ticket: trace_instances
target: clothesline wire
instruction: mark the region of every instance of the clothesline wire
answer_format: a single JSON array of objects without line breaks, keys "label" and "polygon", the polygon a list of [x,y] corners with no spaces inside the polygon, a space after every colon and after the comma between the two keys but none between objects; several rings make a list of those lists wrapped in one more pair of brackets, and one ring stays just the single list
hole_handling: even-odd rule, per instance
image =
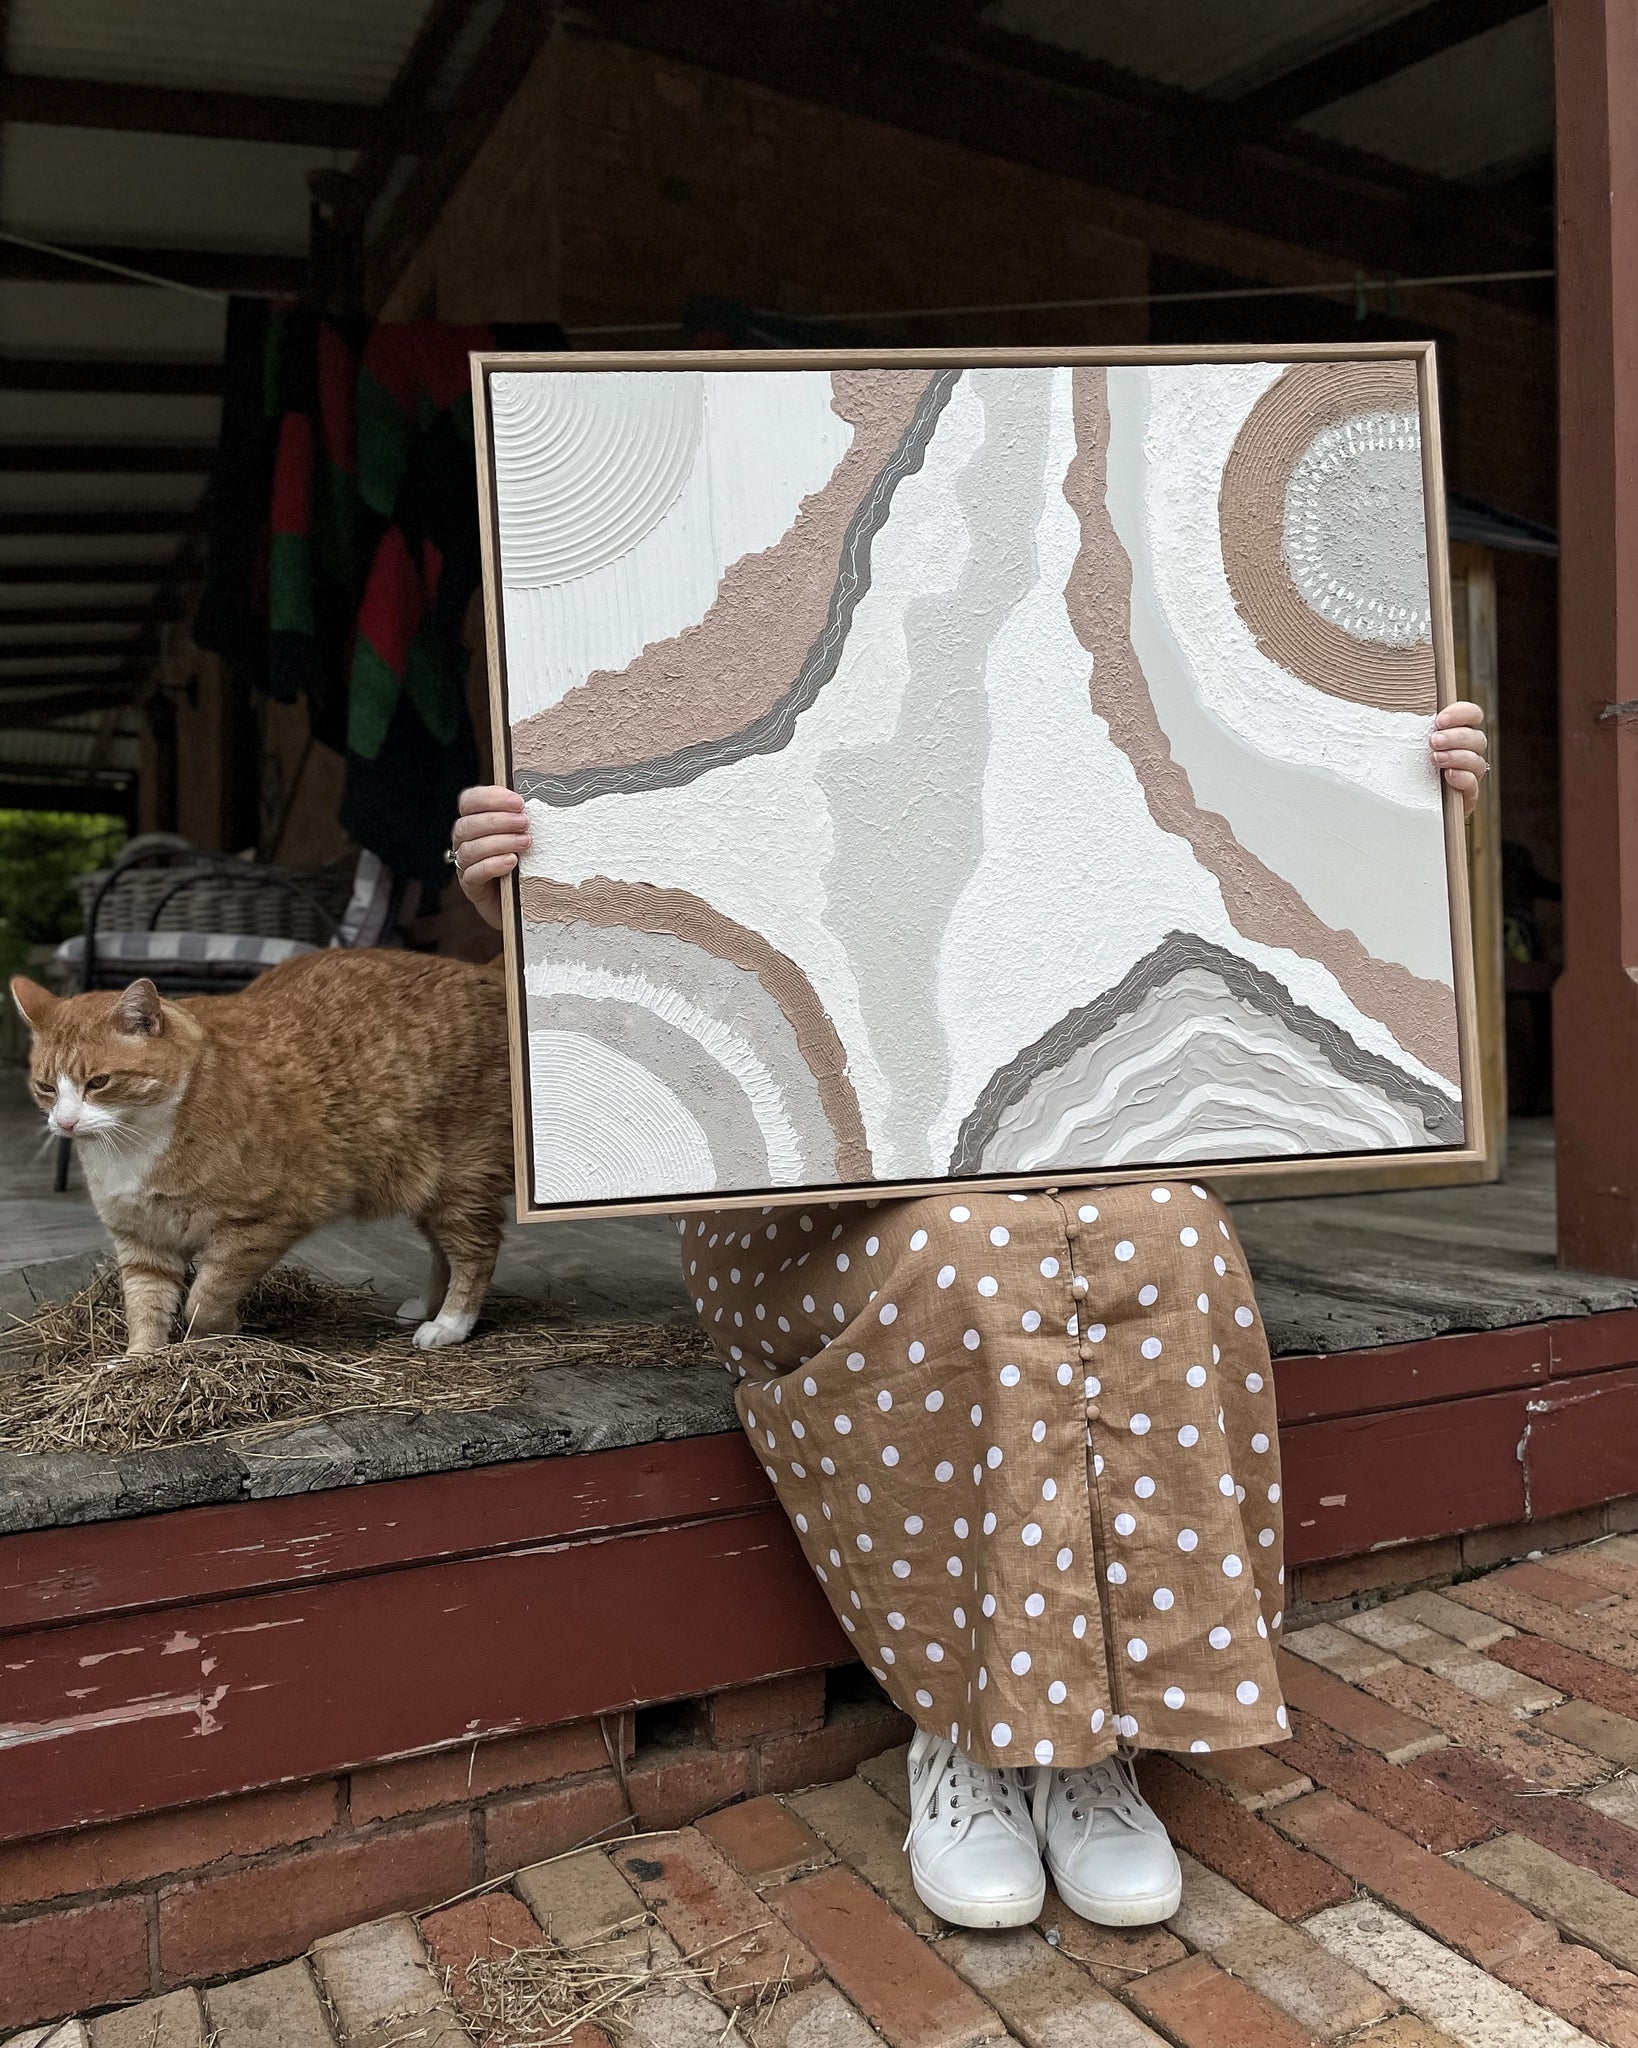
[{"label": "clothesline wire", "polygon": [[[884,324],[918,320],[1074,312],[1144,306],[1354,293],[1361,318],[1367,292],[1382,292],[1391,299],[1403,290],[1549,280],[1556,274],[1551,267],[1512,270],[1378,278],[1359,273],[1350,278],[1292,285],[1255,285],[1203,291],[1123,294],[1067,299],[870,310],[856,313],[778,314],[783,323],[821,327]],[[96,255],[0,229],[0,242],[118,277],[194,297],[224,302],[233,294],[171,278]],[[565,330],[573,338],[684,332],[681,321],[581,325]],[[281,297],[284,292],[247,295]]]}]

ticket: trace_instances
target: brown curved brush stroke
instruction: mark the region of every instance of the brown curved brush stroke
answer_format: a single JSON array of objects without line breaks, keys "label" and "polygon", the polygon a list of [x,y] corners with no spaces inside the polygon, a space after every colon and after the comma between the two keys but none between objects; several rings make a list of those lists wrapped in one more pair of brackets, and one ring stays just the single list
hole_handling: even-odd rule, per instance
[{"label": "brown curved brush stroke", "polygon": [[1293,469],[1314,439],[1325,428],[1370,411],[1418,412],[1419,396],[1414,365],[1398,363],[1294,364],[1258,399],[1237,435],[1226,462],[1221,483],[1219,524],[1225,569],[1236,606],[1263,650],[1277,665],[1327,694],[1394,711],[1434,712],[1438,705],[1432,640],[1401,648],[1357,638],[1312,609],[1297,588],[1284,553],[1285,495]]},{"label": "brown curved brush stroke", "polygon": [[622,671],[596,671],[550,708],[517,723],[511,731],[514,767],[562,776],[591,768],[633,766],[703,742],[731,738],[782,699],[826,620],[844,537],[859,506],[902,439],[932,378],[928,371],[832,372],[834,410],[855,428],[851,444],[827,483],[804,499],[788,532],[770,548],[741,557],[726,569],[705,615],[675,636],[649,644]]},{"label": "brown curved brush stroke", "polygon": [[846,1054],[834,1025],[804,971],[760,935],[734,921],[687,891],[598,877],[576,886],[528,877],[519,884],[523,915],[528,922],[588,925],[673,935],[756,976],[792,1027],[836,1143],[836,1175],[841,1182],[873,1179],[873,1163],[859,1106],[846,1072]]},{"label": "brown curved brush stroke", "polygon": [[1325,966],[1359,1010],[1385,1025],[1403,1048],[1458,1086],[1460,1073],[1454,1002],[1449,988],[1371,955],[1354,933],[1326,926],[1293,886],[1242,847],[1225,817],[1197,805],[1186,771],[1173,759],[1130,636],[1131,564],[1106,508],[1109,419],[1105,371],[1084,368],[1073,371],[1073,407],[1077,451],[1065,475],[1064,495],[1080,521],[1082,543],[1063,594],[1076,637],[1092,656],[1091,703],[1135,768],[1152,816],[1163,829],[1188,841],[1198,859],[1218,878],[1230,917],[1246,938],[1292,950]]}]

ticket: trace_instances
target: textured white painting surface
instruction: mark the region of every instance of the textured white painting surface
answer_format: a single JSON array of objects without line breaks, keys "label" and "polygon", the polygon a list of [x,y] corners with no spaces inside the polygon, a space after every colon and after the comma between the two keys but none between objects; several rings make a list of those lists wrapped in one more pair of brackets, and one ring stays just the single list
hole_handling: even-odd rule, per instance
[{"label": "textured white painting surface", "polygon": [[550,1204],[1452,1146],[1463,1134],[1441,798],[1425,742],[1435,699],[1417,388],[1410,361],[1090,368],[637,371],[494,370],[489,382],[512,781],[528,801],[533,845],[520,882],[534,1200]]}]

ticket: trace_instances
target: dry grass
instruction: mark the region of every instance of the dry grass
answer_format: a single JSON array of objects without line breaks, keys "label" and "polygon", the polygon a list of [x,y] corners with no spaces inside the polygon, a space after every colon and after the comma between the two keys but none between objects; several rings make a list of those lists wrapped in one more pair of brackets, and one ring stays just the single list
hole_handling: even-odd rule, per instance
[{"label": "dry grass", "polygon": [[0,1450],[128,1453],[153,1447],[283,1429],[358,1410],[483,1409],[517,1399],[538,1367],[587,1363],[615,1366],[692,1363],[709,1355],[703,1335],[692,1327],[632,1323],[574,1324],[542,1303],[493,1300],[477,1333],[462,1346],[418,1352],[407,1325],[399,1324],[369,1295],[325,1282],[299,1267],[276,1268],[246,1299],[241,1334],[175,1343],[140,1358],[129,1357],[118,1280],[113,1267],[102,1267],[68,1302],[46,1304],[0,1339]]}]

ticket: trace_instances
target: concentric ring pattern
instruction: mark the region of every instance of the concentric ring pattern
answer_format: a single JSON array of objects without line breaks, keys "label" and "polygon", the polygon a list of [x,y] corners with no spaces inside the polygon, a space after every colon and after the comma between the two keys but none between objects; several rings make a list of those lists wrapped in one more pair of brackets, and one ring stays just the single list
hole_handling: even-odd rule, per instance
[{"label": "concentric ring pattern", "polygon": [[698,451],[703,414],[704,374],[611,371],[578,378],[568,374],[496,372],[490,382],[503,581],[512,588],[537,587],[579,578],[617,559],[657,525],[682,491]]}]

